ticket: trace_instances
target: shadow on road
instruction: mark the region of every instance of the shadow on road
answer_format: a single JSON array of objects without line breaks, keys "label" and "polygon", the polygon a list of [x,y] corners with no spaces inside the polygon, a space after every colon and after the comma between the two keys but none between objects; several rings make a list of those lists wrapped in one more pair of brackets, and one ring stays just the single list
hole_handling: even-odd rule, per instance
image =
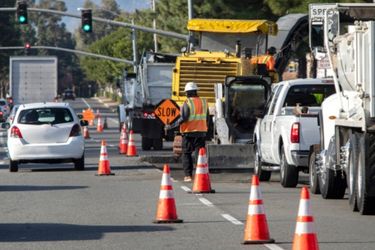
[{"label": "shadow on road", "polygon": [[0,192],[11,192],[16,191],[14,192],[27,191],[42,191],[61,190],[68,190],[81,189],[88,188],[88,186],[42,186],[22,185],[0,185]]},{"label": "shadow on road", "polygon": [[102,238],[104,234],[109,233],[145,232],[164,231],[170,231],[175,230],[169,226],[159,226],[137,225],[122,226],[104,225],[78,225],[68,224],[46,223],[27,223],[21,224],[9,223],[5,223],[0,225],[0,242],[18,242],[51,241],[71,241],[75,240],[79,241],[84,240],[97,240]]}]

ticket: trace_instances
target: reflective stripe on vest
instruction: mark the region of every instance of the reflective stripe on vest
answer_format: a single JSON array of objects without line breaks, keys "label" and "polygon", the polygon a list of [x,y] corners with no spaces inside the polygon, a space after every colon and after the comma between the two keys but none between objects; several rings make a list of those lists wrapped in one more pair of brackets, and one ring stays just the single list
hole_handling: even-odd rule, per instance
[{"label": "reflective stripe on vest", "polygon": [[189,117],[187,121],[182,123],[180,126],[180,132],[182,133],[197,132],[207,132],[208,128],[207,127],[207,103],[205,99],[202,99],[198,97],[191,97],[186,99],[186,104],[188,105],[189,109]]}]

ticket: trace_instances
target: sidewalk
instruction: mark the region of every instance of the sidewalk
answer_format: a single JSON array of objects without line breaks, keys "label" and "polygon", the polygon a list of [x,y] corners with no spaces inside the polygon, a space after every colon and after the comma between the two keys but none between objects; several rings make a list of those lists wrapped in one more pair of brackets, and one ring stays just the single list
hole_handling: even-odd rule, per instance
[{"label": "sidewalk", "polygon": [[106,107],[111,109],[112,111],[116,111],[119,104],[118,102],[114,101],[110,98],[102,97],[93,97],[93,99],[97,99],[99,102],[103,103]]}]

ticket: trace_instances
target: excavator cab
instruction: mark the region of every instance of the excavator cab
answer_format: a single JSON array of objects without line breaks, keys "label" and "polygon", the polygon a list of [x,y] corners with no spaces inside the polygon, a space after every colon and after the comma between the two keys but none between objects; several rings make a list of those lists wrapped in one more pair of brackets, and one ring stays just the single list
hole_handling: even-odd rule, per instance
[{"label": "excavator cab", "polygon": [[224,117],[228,127],[229,137],[229,143],[247,143],[251,142],[253,131],[256,124],[257,118],[263,114],[265,106],[270,90],[269,83],[261,76],[250,76],[246,77],[227,77],[224,87],[225,100],[224,103]]}]

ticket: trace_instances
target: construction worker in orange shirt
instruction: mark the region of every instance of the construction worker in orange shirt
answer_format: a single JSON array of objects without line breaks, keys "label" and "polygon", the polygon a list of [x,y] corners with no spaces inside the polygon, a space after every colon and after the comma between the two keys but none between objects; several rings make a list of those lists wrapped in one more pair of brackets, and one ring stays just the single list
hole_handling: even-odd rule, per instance
[{"label": "construction worker in orange shirt", "polygon": [[[256,65],[265,65],[268,75],[274,80],[271,82],[276,82],[278,78],[277,75],[275,68],[275,61],[274,56],[276,53],[276,48],[272,46],[268,48],[266,53],[267,54],[254,57],[251,58],[251,64]],[[257,74],[261,74],[261,72],[257,72]]]}]

